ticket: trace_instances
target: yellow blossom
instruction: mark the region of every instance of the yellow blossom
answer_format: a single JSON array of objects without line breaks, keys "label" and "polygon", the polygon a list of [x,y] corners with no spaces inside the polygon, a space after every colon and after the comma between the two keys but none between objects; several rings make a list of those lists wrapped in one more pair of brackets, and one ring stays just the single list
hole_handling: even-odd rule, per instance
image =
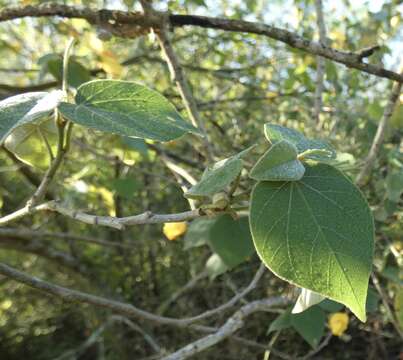
[{"label": "yellow blossom", "polygon": [[163,227],[163,232],[166,237],[170,240],[174,240],[186,232],[187,228],[187,223],[185,222],[174,222],[172,223],[165,223]]},{"label": "yellow blossom", "polygon": [[331,314],[328,323],[330,329],[333,335],[338,336],[340,336],[345,332],[348,327],[349,318],[347,314],[338,312],[338,313]]}]

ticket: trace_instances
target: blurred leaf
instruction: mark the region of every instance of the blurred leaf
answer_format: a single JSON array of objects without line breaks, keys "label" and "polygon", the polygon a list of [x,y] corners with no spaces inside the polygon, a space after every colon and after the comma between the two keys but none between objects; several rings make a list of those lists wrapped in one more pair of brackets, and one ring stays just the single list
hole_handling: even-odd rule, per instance
[{"label": "blurred leaf", "polygon": [[208,217],[202,217],[204,218],[199,218],[192,221],[189,226],[188,230],[184,239],[184,250],[188,250],[188,249],[200,246],[207,244],[210,236],[210,231],[213,224],[215,223],[216,219],[206,218]]},{"label": "blurred leaf", "polygon": [[267,334],[271,333],[271,332],[283,330],[291,327],[292,325],[291,316],[292,318],[291,309],[292,308],[290,308],[276,318],[270,325],[268,329]]},{"label": "blurred leaf", "polygon": [[229,268],[233,268],[241,263],[254,253],[254,247],[249,228],[248,217],[242,217],[236,221],[229,215],[225,214],[217,217],[211,227],[208,242],[212,250],[219,255],[222,260],[227,266]]},{"label": "blurred leaf", "polygon": [[344,305],[337,302],[329,299],[326,299],[319,304],[318,304],[321,308],[329,312],[338,312],[344,308]]},{"label": "blurred leaf", "polygon": [[403,329],[403,289],[401,288],[399,288],[396,293],[395,295],[394,302],[394,306],[396,317],[401,329]]},{"label": "blurred leaf", "polygon": [[148,148],[146,143],[144,139],[138,138],[134,138],[123,136],[122,137],[122,142],[126,145],[131,149],[136,151],[142,154],[143,156],[148,157]]},{"label": "blurred leaf", "polygon": [[366,305],[366,310],[368,313],[372,313],[377,311],[378,309],[378,304],[380,300],[380,297],[376,290],[369,286],[368,291]]},{"label": "blurred leaf", "polygon": [[[79,62],[73,58],[70,57],[68,67],[68,83],[71,87],[78,88],[82,84],[91,80],[91,75],[88,69],[87,69]],[[61,55],[55,54],[49,54],[42,57],[38,60],[38,65],[42,66],[42,72],[44,73],[48,72],[57,80],[61,82],[63,78],[63,59]]]},{"label": "blurred leaf", "polygon": [[127,199],[131,199],[133,198],[135,193],[142,187],[142,184],[135,180],[136,179],[128,178],[119,178],[121,179],[116,179],[112,181],[111,186],[112,184],[112,189],[115,190],[118,195]]},{"label": "blurred leaf", "polygon": [[399,170],[401,171],[393,171],[389,172],[386,178],[386,186],[387,196],[390,201],[395,202],[399,202],[400,200],[401,195],[403,192],[403,169]]}]

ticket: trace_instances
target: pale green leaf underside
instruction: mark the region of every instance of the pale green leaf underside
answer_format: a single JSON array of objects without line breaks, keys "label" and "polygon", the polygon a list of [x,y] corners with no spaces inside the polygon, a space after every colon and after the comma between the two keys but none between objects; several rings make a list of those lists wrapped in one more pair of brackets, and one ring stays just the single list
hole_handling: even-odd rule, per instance
[{"label": "pale green leaf underside", "polygon": [[305,171],[303,164],[297,158],[297,150],[295,146],[286,140],[281,140],[271,146],[267,152],[260,158],[250,172],[250,177],[259,181],[295,181],[301,179]]},{"label": "pale green leaf underside", "polygon": [[326,141],[322,140],[314,139],[310,139],[306,138],[303,134],[293,129],[287,128],[279,125],[273,124],[264,124],[264,132],[267,139],[273,144],[278,142],[282,140],[286,140],[290,142],[295,145],[297,149],[299,154],[304,152],[308,150],[318,149],[319,150],[325,150],[327,151],[319,154],[311,154],[306,156],[307,159],[311,159],[321,161],[332,159],[336,158],[336,153],[332,146],[329,145]]},{"label": "pale green leaf underside", "polygon": [[326,164],[306,165],[306,171],[303,178],[296,182],[259,182],[254,189],[251,197],[250,224],[255,247],[263,262],[276,274],[283,279],[299,286],[316,292],[348,306],[360,320],[365,321],[365,305],[369,276],[373,257],[374,237],[373,219],[369,207],[359,190],[338,170]]},{"label": "pale green leaf underside", "polygon": [[19,95],[8,98],[0,102],[0,146],[4,142],[7,137],[13,130],[22,125],[34,122],[51,112],[57,105],[57,102],[60,97],[60,92],[54,92],[50,93],[44,92],[33,92]]},{"label": "pale green leaf underside", "polygon": [[110,80],[96,80],[84,84],[79,87],[75,100],[76,104],[63,103],[59,105],[59,110],[63,116],[71,121],[87,127],[106,132],[133,137],[145,138],[160,141],[170,141],[190,132],[200,135],[200,131],[184,120],[169,101],[159,93],[146,87],[133,82]]},{"label": "pale green leaf underside", "polygon": [[234,157],[225,160],[218,163],[210,170],[205,171],[199,183],[193,186],[185,195],[185,197],[190,198],[195,198],[208,197],[213,195],[223,190],[233,181],[234,181],[241,171],[243,166],[242,160]]}]

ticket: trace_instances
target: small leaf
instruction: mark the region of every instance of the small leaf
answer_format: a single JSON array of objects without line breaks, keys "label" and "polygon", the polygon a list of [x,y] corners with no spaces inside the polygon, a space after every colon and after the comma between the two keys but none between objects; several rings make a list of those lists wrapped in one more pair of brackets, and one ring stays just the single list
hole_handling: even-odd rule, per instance
[{"label": "small leaf", "polygon": [[312,291],[303,288],[292,310],[292,314],[300,313],[304,311],[312,306],[317,304],[321,302],[325,299],[324,297]]},{"label": "small leaf", "polygon": [[[48,72],[57,80],[61,82],[63,78],[63,59],[61,55],[55,54],[48,54],[38,59],[38,64],[42,67],[41,71],[44,73]],[[72,87],[77,88],[82,84],[91,80],[91,75],[89,71],[78,61],[70,57],[68,67],[68,84]]]},{"label": "small leaf", "polygon": [[132,199],[136,191],[138,191],[141,187],[141,183],[140,183],[134,179],[130,178],[121,178],[117,179],[114,179],[111,184],[112,189],[115,190],[118,195],[124,198],[128,199]]},{"label": "small leaf", "polygon": [[210,236],[210,231],[213,224],[215,223],[216,219],[211,219],[206,217],[202,217],[194,220],[189,224],[188,230],[184,239],[184,251],[194,247],[198,247],[207,244]]},{"label": "small leaf", "polygon": [[259,181],[295,181],[301,179],[305,171],[303,164],[297,159],[297,150],[295,146],[286,140],[282,140],[272,145],[269,149],[257,162],[250,172],[250,177]]},{"label": "small leaf", "polygon": [[144,138],[159,141],[170,141],[190,132],[200,135],[200,131],[189,123],[185,122],[170,102],[159,93],[146,87],[133,82],[110,80],[96,80],[84,84],[79,87],[75,98],[76,104],[63,103],[59,104],[59,110],[62,115],[71,121],[81,125],[102,131],[126,136]]},{"label": "small leaf", "polygon": [[146,143],[144,139],[138,138],[134,138],[123,136],[122,137],[122,142],[129,148],[142,154],[143,156],[148,157],[148,148]]},{"label": "small leaf", "polygon": [[286,281],[342,303],[349,307],[361,321],[366,321],[365,306],[369,276],[372,264],[374,243],[374,227],[371,212],[367,203],[359,190],[338,170],[328,165],[327,164],[306,164],[306,173],[300,181],[288,182],[261,182],[256,185],[251,196],[250,224],[254,242],[257,251],[262,260],[273,272]]},{"label": "small leaf", "polygon": [[244,150],[228,158],[219,161],[210,168],[206,168],[199,182],[191,188],[188,192],[183,195],[187,198],[193,198],[197,199],[205,197],[210,197],[223,190],[233,182],[241,172],[243,167],[242,159],[248,155],[257,145],[252,145]]},{"label": "small leaf", "polygon": [[297,332],[314,348],[316,348],[318,344],[324,333],[324,328],[326,319],[324,311],[318,306],[314,306],[301,313],[297,314],[291,314],[291,321],[292,325]]},{"label": "small leaf", "polygon": [[403,193],[403,169],[399,169],[398,171],[392,171],[387,175],[386,182],[386,186],[387,196],[389,200],[396,203],[400,201],[401,194]]},{"label": "small leaf", "polygon": [[286,140],[295,145],[299,154],[309,150],[326,150],[326,152],[308,154],[305,158],[320,161],[325,161],[336,157],[336,152],[326,141],[322,140],[313,139],[313,140],[307,138],[302,134],[295,130],[278,125],[272,124],[264,124],[264,132],[267,139],[273,144],[274,144],[282,140]]},{"label": "small leaf", "polygon": [[228,268],[233,268],[241,263],[254,253],[253,241],[250,233],[248,219],[247,217],[243,217],[235,221],[230,215],[225,214],[217,217],[211,227],[209,235],[209,244],[213,251],[219,255]]},{"label": "small leaf", "polygon": [[344,307],[344,305],[337,302],[329,299],[326,299],[320,303],[319,306],[326,311],[331,312],[337,312],[343,309]]},{"label": "small leaf", "polygon": [[378,304],[380,300],[380,296],[379,295],[374,289],[370,287],[368,290],[368,292],[366,304],[366,310],[368,313],[372,313],[377,311],[378,309]]},{"label": "small leaf", "polygon": [[271,333],[271,332],[283,330],[291,327],[292,325],[291,319],[292,315],[291,313],[291,309],[287,309],[284,313],[280,315],[271,323],[267,332],[267,334]]},{"label": "small leaf", "polygon": [[394,303],[394,307],[396,318],[401,329],[403,329],[403,288],[398,288],[396,293],[395,294]]},{"label": "small leaf", "polygon": [[235,180],[240,173],[242,169],[243,165],[242,160],[233,157],[221,161],[215,164],[212,169],[207,169],[202,176],[201,180],[188,191],[188,192],[183,195],[188,198],[195,198],[208,197],[213,195],[223,190]]},{"label": "small leaf", "polygon": [[0,146],[4,142],[7,137],[13,130],[22,125],[34,122],[50,114],[55,109],[64,94],[60,91],[54,91],[49,93],[45,92],[39,92],[27,93],[11,97],[8,98],[0,102]]}]

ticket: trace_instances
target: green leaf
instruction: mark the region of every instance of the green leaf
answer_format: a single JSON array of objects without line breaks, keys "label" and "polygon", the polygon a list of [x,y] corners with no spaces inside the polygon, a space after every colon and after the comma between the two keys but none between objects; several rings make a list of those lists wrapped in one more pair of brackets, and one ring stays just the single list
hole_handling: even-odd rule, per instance
[{"label": "green leaf", "polygon": [[374,240],[374,227],[371,212],[367,203],[359,190],[338,170],[328,165],[319,163],[315,164],[307,164],[304,177],[298,182],[261,182],[256,185],[251,196],[250,221],[251,231],[256,249],[263,262],[276,274],[281,278],[300,287],[305,288],[344,304],[350,308],[360,320],[365,321],[365,303],[373,256]]},{"label": "green leaf", "polygon": [[378,304],[380,300],[380,297],[378,293],[374,289],[370,287],[368,290],[368,294],[366,304],[366,310],[368,313],[372,313],[377,311],[378,309]]},{"label": "green leaf", "polygon": [[259,181],[295,181],[301,179],[305,171],[303,164],[297,159],[297,148],[289,142],[285,140],[281,140],[271,146],[267,152],[259,159],[252,169],[249,175],[252,178]]},{"label": "green leaf", "polygon": [[325,324],[326,318],[324,311],[318,306],[313,306],[301,313],[291,315],[291,323],[295,330],[314,348],[318,345],[320,340],[324,333]]},{"label": "green leaf", "polygon": [[138,138],[132,138],[124,136],[121,137],[123,144],[124,144],[129,148],[142,154],[143,156],[148,157],[148,148],[146,143],[144,139]]},{"label": "green leaf", "polygon": [[[68,67],[68,77],[67,81],[70,86],[76,88],[82,84],[91,80],[91,75],[89,71],[79,62],[73,58],[70,57]],[[61,82],[63,78],[63,59],[61,55],[55,54],[47,54],[39,59],[38,63],[42,68],[42,72],[49,72],[57,80]]]},{"label": "green leaf", "polygon": [[221,160],[213,165],[211,168],[206,168],[199,182],[183,195],[188,198],[193,198],[197,199],[205,197],[209,197],[223,190],[233,182],[241,172],[243,167],[243,163],[241,159],[247,156],[257,145],[252,145],[244,150],[228,158]]},{"label": "green leaf", "polygon": [[239,158],[231,157],[232,158],[225,159],[215,164],[211,169],[207,169],[202,176],[201,180],[188,191],[188,192],[183,195],[188,198],[196,198],[208,197],[213,195],[223,190],[235,180],[242,170],[243,164]]},{"label": "green leaf", "polygon": [[400,200],[401,195],[403,192],[403,169],[399,169],[398,171],[392,171],[387,175],[386,182],[386,186],[387,196],[390,201],[395,202],[399,202]]},{"label": "green leaf", "polygon": [[115,190],[118,195],[124,198],[129,199],[133,199],[135,193],[142,187],[141,183],[140,183],[134,179],[130,178],[120,178],[118,179],[114,179],[111,184],[112,189]]},{"label": "green leaf", "polygon": [[0,102],[0,145],[3,144],[8,135],[16,128],[25,124],[32,123],[50,114],[58,104],[64,94],[60,91],[54,91],[50,93],[46,92],[37,92],[27,93],[11,97],[8,98]]},{"label": "green leaf", "polygon": [[197,219],[193,220],[188,227],[184,240],[184,250],[187,250],[191,248],[201,246],[207,244],[209,239],[211,227],[215,222],[217,220],[204,217]]},{"label": "green leaf", "polygon": [[59,111],[63,116],[71,121],[87,127],[110,133],[133,137],[145,138],[160,141],[170,141],[190,132],[200,134],[199,130],[183,120],[172,104],[167,99],[157,92],[139,84],[133,82],[110,80],[96,80],[81,85],[78,89],[75,99],[76,104],[63,103],[59,104]]},{"label": "green leaf", "polygon": [[344,307],[344,305],[329,299],[326,299],[319,304],[318,304],[321,308],[327,311],[332,313],[341,311]]},{"label": "green leaf", "polygon": [[267,332],[267,334],[271,333],[271,332],[283,330],[291,327],[292,325],[291,319],[292,315],[291,313],[291,309],[287,309],[285,312],[280,315],[271,323]]},{"label": "green leaf", "polygon": [[401,274],[401,272],[399,268],[395,266],[388,266],[382,270],[381,275],[387,279],[403,287],[403,280]]},{"label": "green leaf", "polygon": [[299,154],[309,150],[326,150],[323,152],[317,153],[313,153],[305,156],[305,158],[320,161],[325,161],[336,157],[336,152],[326,141],[322,140],[314,139],[312,140],[307,138],[302,134],[295,130],[278,125],[272,124],[264,124],[264,132],[267,139],[273,144],[274,144],[282,140],[286,140],[295,145]]},{"label": "green leaf", "polygon": [[218,276],[224,273],[228,270],[228,268],[224,262],[220,257],[218,254],[212,254],[209,258],[206,263],[206,269],[210,279],[213,280]]},{"label": "green leaf", "polygon": [[210,231],[208,239],[209,244],[212,250],[219,255],[228,268],[233,268],[241,263],[254,253],[254,248],[252,238],[250,233],[248,219],[247,217],[243,217],[235,221],[230,215],[226,214],[218,217],[212,225]]}]

